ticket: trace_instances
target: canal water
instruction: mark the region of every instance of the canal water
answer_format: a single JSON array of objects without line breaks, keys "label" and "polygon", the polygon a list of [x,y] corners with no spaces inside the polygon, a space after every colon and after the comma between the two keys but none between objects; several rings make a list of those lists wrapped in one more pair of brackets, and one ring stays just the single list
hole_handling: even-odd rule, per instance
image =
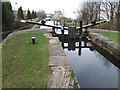
[{"label": "canal water", "polygon": [[77,80],[81,88],[118,88],[118,78],[119,62],[114,62],[116,58],[112,57],[101,49],[96,46],[87,40],[87,39],[82,41],[78,40],[63,39],[59,38],[61,42],[61,44],[64,50],[65,54],[66,54],[70,64],[73,70]]}]

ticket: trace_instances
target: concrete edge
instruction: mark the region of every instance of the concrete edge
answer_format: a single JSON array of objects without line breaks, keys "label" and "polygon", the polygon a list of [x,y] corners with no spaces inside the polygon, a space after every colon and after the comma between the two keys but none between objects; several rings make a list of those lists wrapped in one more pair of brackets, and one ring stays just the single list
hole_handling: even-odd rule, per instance
[{"label": "concrete edge", "polygon": [[[49,80],[47,88],[77,88],[75,87],[80,88],[80,86],[77,81],[76,77],[72,78],[71,75],[73,70],[72,69],[69,63],[62,47],[60,44],[60,42],[58,38],[59,37],[51,37],[52,36],[50,35],[46,35],[45,33],[45,36],[50,36],[50,37],[47,38],[51,39],[49,41],[49,52],[50,50],[49,54],[50,58],[49,63],[48,65],[50,66],[52,71],[52,75],[50,76],[50,80]],[[76,86],[74,85],[77,84]]]}]

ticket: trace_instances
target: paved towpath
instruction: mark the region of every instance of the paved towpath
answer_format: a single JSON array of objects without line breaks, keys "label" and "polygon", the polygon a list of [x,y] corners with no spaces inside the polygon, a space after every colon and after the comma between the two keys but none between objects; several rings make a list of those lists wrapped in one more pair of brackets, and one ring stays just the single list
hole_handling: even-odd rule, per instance
[{"label": "paved towpath", "polygon": [[[61,45],[60,46],[60,42],[58,38],[56,37],[48,37],[50,38],[49,45],[49,52],[50,60],[48,65],[50,66],[52,70],[52,74],[48,83],[48,88],[73,88],[74,86],[74,79],[72,79],[71,74],[71,68],[69,64],[65,54]],[[48,34],[47,36],[49,36]],[[46,34],[45,35],[46,37]]]},{"label": "paved towpath", "polygon": [[117,32],[115,33],[119,32],[120,34],[120,31],[109,30],[103,29],[87,29],[91,32],[97,32],[101,31],[112,32]]}]

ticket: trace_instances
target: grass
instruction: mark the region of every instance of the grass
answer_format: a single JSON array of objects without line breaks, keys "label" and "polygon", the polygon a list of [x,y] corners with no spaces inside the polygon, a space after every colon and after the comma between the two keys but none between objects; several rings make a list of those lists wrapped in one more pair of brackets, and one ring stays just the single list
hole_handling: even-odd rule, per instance
[{"label": "grass", "polygon": [[[75,22],[66,22],[64,23],[70,26],[75,26]],[[76,27],[80,27],[80,22],[76,22]],[[84,22],[82,22],[82,25],[88,25]],[[87,24],[92,24],[90,22]]]},{"label": "grass", "polygon": [[118,23],[114,21],[110,21],[108,22],[102,23],[98,25],[94,26],[94,28],[104,29],[109,30],[114,30],[118,31],[117,24]]},{"label": "grass", "polygon": [[119,39],[120,33],[114,32],[106,32],[102,31],[97,33],[101,34],[102,34],[102,35],[107,37],[111,39],[115,42],[119,44],[120,44],[120,40]]},{"label": "grass", "polygon": [[[75,26],[75,22],[65,22],[65,24],[71,26]],[[79,22],[76,22],[76,27],[79,27],[80,26]]]},{"label": "grass", "polygon": [[40,25],[36,25],[35,28],[35,29],[40,28]]},{"label": "grass", "polygon": [[106,23],[102,23],[94,26],[94,28],[97,28],[107,26],[108,22],[104,22]]},{"label": "grass", "polygon": [[31,25],[27,28],[29,29],[32,29],[35,25]]},{"label": "grass", "polygon": [[78,84],[75,78],[75,75],[72,69],[71,71],[70,69],[71,75],[70,74],[71,77],[74,81],[74,86],[72,87],[77,88],[78,88]]},{"label": "grass", "polygon": [[[3,88],[46,88],[49,78],[50,74],[51,76],[51,71],[49,66],[48,65],[49,56],[48,53],[48,43],[49,39],[48,39],[44,36],[41,34],[34,34],[30,33],[28,34],[23,34],[15,35],[8,40],[3,47],[2,52],[2,84]],[[31,37],[34,36],[36,37],[36,44],[33,45],[31,42]]]}]

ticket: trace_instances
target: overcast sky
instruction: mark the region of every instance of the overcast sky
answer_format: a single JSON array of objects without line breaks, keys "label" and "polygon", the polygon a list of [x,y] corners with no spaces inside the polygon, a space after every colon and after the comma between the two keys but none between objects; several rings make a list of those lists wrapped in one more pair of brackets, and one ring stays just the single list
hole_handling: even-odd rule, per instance
[{"label": "overcast sky", "polygon": [[[65,13],[64,14],[64,15],[72,18],[73,17],[74,17],[76,13],[72,13],[76,11],[79,5],[82,1],[85,1],[83,0],[10,0],[10,1],[12,4],[14,10],[17,9],[18,9],[18,7],[22,6],[23,10],[28,10],[28,8],[31,10],[35,10],[36,11],[41,10],[45,10],[46,13],[54,13],[55,10],[60,10]],[[15,4],[16,3],[18,4]]]}]

